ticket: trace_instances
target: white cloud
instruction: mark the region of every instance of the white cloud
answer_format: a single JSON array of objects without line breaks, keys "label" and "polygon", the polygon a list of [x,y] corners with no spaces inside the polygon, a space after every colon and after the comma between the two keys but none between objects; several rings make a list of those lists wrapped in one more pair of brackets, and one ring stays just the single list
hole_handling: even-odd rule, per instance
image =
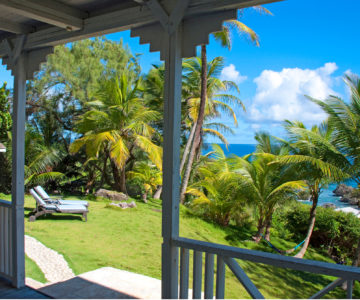
[{"label": "white cloud", "polygon": [[239,84],[246,80],[247,78],[247,76],[245,76],[241,75],[239,71],[237,71],[235,66],[232,64],[231,64],[228,66],[223,68],[220,78],[223,80],[226,80],[233,81],[238,84]]},{"label": "white cloud", "polygon": [[307,99],[304,95],[308,95],[317,99],[323,100],[331,94],[337,94],[331,89],[337,79],[332,75],[338,68],[335,63],[326,63],[325,65],[317,69],[285,68],[279,72],[268,70],[264,70],[254,81],[257,86],[256,94],[248,110],[250,121],[257,124],[262,123],[276,123],[281,122],[285,119],[294,120],[299,120],[309,125],[314,124],[318,124],[326,118],[326,114],[316,105]]}]

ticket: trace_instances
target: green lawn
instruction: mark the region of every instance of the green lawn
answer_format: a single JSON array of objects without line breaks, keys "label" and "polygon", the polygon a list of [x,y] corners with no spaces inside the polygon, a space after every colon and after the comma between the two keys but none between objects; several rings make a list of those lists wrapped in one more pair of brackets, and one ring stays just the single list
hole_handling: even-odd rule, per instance
[{"label": "green lawn", "polygon": [[25,256],[25,261],[26,277],[29,277],[42,283],[46,283],[47,281],[43,273],[36,263],[27,256]]},{"label": "green lawn", "polygon": [[[107,207],[108,201],[90,201],[90,212],[88,216],[88,222],[82,222],[79,216],[72,216],[56,215],[41,217],[35,222],[28,222],[25,216],[25,226],[26,234],[33,236],[46,245],[64,255],[73,271],[78,274],[103,267],[109,266],[138,273],[157,278],[161,278],[161,206],[159,201],[151,201],[147,204],[137,202],[138,208],[124,210]],[[242,261],[241,265],[266,298],[305,298],[310,296],[330,282],[333,278],[300,272],[293,271]],[[185,208],[181,208],[180,220],[181,236],[210,242],[244,247],[258,250],[271,251],[265,244],[256,245],[249,240],[253,232],[232,227],[224,229],[192,216],[186,212]],[[231,272],[227,269],[226,282],[226,298],[249,298],[247,293]],[[331,260],[310,249],[307,254],[306,258],[332,262]],[[272,241],[278,247],[284,249],[291,248],[295,244],[280,240],[273,236]],[[327,296],[330,298],[346,298],[345,292],[338,288]],[[35,202],[30,197],[26,197],[25,206],[26,214],[33,209]],[[360,298],[359,287],[357,283],[354,297]],[[26,274],[32,273],[31,268]]]}]

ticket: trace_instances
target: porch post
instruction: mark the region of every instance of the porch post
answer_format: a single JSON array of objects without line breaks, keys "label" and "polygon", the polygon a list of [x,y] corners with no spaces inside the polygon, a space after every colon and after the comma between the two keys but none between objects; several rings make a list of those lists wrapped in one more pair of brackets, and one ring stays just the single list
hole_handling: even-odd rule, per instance
[{"label": "porch post", "polygon": [[172,239],[179,236],[179,210],[180,176],[180,136],[181,114],[182,66],[181,44],[182,26],[180,24],[173,34],[167,34],[166,49],[164,49],[166,54],[165,60],[164,117],[163,166],[162,219],[162,235],[163,239],[162,250],[162,299],[178,298],[178,248],[173,245]]},{"label": "porch post", "polygon": [[13,108],[12,147],[12,221],[11,225],[12,229],[12,246],[13,286],[20,288],[25,286],[25,262],[24,239],[24,175],[25,155],[24,151],[25,139],[25,114],[26,92],[26,59],[25,54],[21,53],[18,57],[14,70],[14,83]]}]

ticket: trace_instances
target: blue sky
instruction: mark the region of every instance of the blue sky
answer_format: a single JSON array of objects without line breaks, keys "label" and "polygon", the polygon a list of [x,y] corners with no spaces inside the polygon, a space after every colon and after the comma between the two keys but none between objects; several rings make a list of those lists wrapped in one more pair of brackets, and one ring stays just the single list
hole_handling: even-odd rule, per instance
[{"label": "blue sky", "polygon": [[[230,143],[254,143],[253,134],[259,130],[266,130],[273,134],[283,136],[281,121],[286,118],[303,120],[307,125],[317,124],[326,117],[317,107],[304,98],[304,93],[323,100],[328,94],[336,94],[346,99],[348,98],[347,90],[343,84],[342,77],[345,72],[360,74],[360,60],[357,55],[360,48],[360,40],[358,36],[358,13],[360,9],[360,1],[354,0],[289,0],[265,6],[275,15],[271,16],[260,15],[251,9],[246,10],[241,21],[256,31],[260,37],[260,47],[255,47],[242,37],[234,35],[233,40],[233,47],[231,51],[222,48],[212,39],[208,48],[209,59],[219,56],[225,57],[225,69],[222,77],[238,81],[241,92],[240,97],[246,105],[247,112],[243,113],[238,109],[239,126],[234,129],[236,134],[226,136]],[[152,64],[160,62],[158,53],[149,53],[149,45],[139,45],[139,38],[130,38],[129,31],[110,35],[107,37],[116,41],[122,38],[130,47],[134,53],[142,53],[141,64],[144,72],[148,71]],[[0,72],[0,82],[7,81],[9,87],[12,87],[12,79],[9,72],[1,65]],[[228,117],[224,116],[221,121],[233,127]],[[210,138],[207,142],[215,142]]]}]

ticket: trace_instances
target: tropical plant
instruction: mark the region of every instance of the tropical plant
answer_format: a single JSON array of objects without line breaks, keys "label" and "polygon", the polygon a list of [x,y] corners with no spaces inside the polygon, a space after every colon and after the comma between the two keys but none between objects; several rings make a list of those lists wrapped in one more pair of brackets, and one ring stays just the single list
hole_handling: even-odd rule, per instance
[{"label": "tropical plant", "polygon": [[10,92],[6,87],[7,83],[4,83],[2,87],[0,89],[0,142],[5,142],[5,139],[7,139],[7,134],[8,132],[11,128],[12,124],[12,120],[10,112],[9,98],[9,94]]},{"label": "tropical plant", "polygon": [[133,180],[137,182],[141,186],[142,194],[142,199],[146,204],[148,196],[153,194],[153,193],[158,187],[162,185],[162,173],[155,165],[151,165],[143,161],[139,161],[141,162],[136,162],[133,170],[128,172],[127,173],[128,178]]},{"label": "tropical plant", "polygon": [[188,184],[195,156],[200,150],[204,135],[212,135],[227,145],[227,141],[222,133],[233,133],[232,129],[224,124],[217,122],[211,120],[219,116],[223,113],[227,113],[233,120],[236,127],[237,119],[234,109],[240,107],[244,108],[242,101],[235,95],[230,92],[240,93],[235,82],[221,80],[219,77],[224,65],[224,59],[221,57],[217,57],[208,63],[207,68],[207,77],[206,97],[201,134],[199,136],[199,140],[198,147],[194,149],[193,146],[195,142],[197,123],[196,121],[199,115],[201,99],[201,82],[202,60],[198,57],[186,60],[183,65],[184,69],[185,84],[190,92],[187,100],[188,112],[187,125],[188,123],[189,134],[183,155],[180,169],[182,170],[187,159],[186,169],[183,176],[181,190],[181,203],[184,203],[185,198],[185,194]]},{"label": "tropical plant", "polygon": [[[345,75],[344,80],[350,91],[350,99],[349,103],[337,96],[330,96],[324,101],[319,100],[309,97],[308,98],[320,106],[329,116],[328,121],[329,125],[333,130],[333,144],[346,156],[348,164],[346,170],[359,187],[360,183],[360,119],[360,79],[357,75],[353,74],[351,75]],[[356,254],[353,263],[354,266],[358,266],[360,261],[360,240],[359,238]]]},{"label": "tropical plant", "polygon": [[303,123],[297,122],[285,121],[285,128],[288,134],[289,141],[282,141],[287,147],[291,149],[291,155],[283,156],[282,161],[287,164],[293,164],[296,171],[300,176],[306,180],[310,193],[310,200],[312,204],[310,211],[309,221],[309,225],[305,240],[301,249],[296,256],[302,258],[306,252],[308,246],[310,242],[311,236],[314,229],[316,217],[316,210],[319,197],[323,188],[332,182],[340,182],[349,176],[342,171],[347,166],[347,160],[339,150],[333,145],[333,131],[325,121],[319,126],[314,126],[308,130]]},{"label": "tropical plant", "polygon": [[253,238],[256,242],[260,241],[262,235],[265,234],[269,239],[270,227],[272,220],[272,215],[278,206],[295,199],[297,192],[305,188],[305,183],[297,178],[290,165],[281,164],[281,155],[277,155],[270,153],[260,152],[254,154],[251,160],[246,159],[236,156],[230,158],[234,171],[240,179],[238,189],[238,197],[255,207],[257,223],[257,232]]},{"label": "tropical plant", "polygon": [[244,202],[241,202],[237,195],[237,191],[239,184],[239,179],[236,173],[232,172],[232,167],[229,162],[220,146],[214,144],[209,160],[202,166],[197,169],[197,176],[200,178],[187,188],[187,194],[194,196],[194,199],[191,204],[192,208],[196,209],[197,213],[199,212],[211,220],[223,226],[228,226],[232,216],[235,212],[241,211],[244,207]]},{"label": "tropical plant", "polygon": [[162,148],[156,145],[152,142],[152,138],[157,132],[148,124],[160,118],[158,112],[148,109],[145,105],[144,101],[141,97],[141,78],[133,79],[124,72],[118,77],[104,80],[101,82],[99,91],[94,96],[95,100],[87,103],[91,109],[82,116],[77,124],[77,132],[83,135],[71,144],[70,149],[71,153],[76,153],[85,145],[87,157],[98,157],[102,154],[110,158],[111,166],[115,183],[114,187],[121,192],[127,193],[126,186],[126,164],[135,159],[134,155],[134,151],[138,148],[147,153],[150,160],[161,170],[162,166]]}]

